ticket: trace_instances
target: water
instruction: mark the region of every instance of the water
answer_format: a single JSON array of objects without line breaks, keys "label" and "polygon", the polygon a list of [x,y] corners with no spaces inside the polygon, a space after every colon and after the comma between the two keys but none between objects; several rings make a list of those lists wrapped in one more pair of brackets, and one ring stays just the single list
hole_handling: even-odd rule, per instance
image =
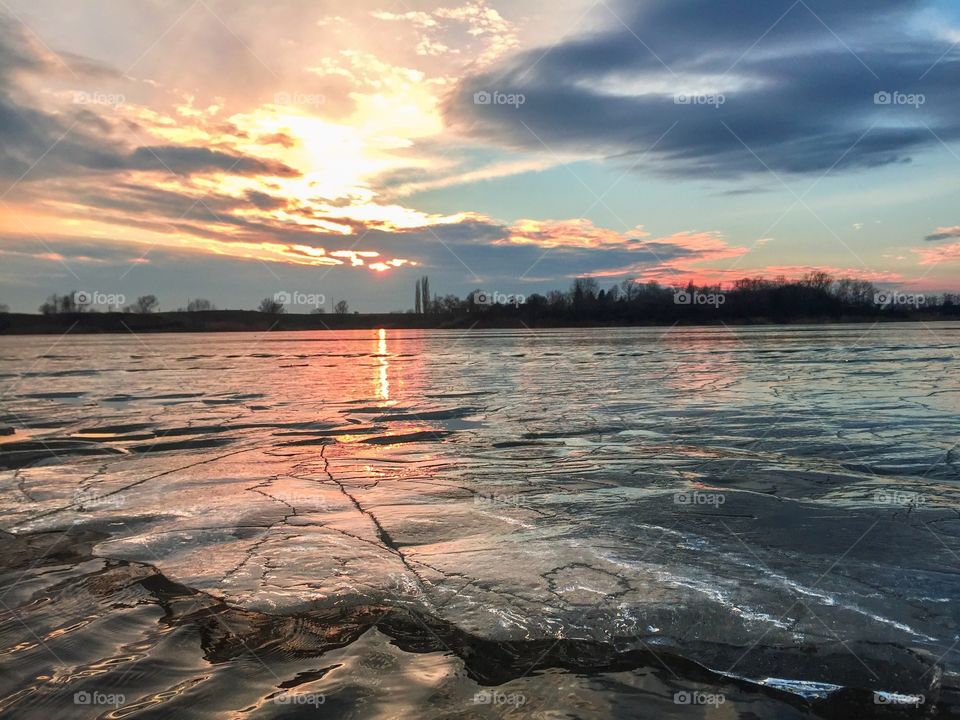
[{"label": "water", "polygon": [[866,717],[957,712],[960,533],[957,432],[960,415],[960,324],[809,327],[436,331],[30,337],[0,338],[0,528],[0,714],[4,717],[423,717]]}]

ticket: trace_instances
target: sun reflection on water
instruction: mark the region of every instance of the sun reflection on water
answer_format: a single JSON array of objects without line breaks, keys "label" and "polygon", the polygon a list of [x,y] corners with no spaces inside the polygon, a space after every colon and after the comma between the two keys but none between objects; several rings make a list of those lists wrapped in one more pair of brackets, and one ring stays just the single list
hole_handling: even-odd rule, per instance
[{"label": "sun reflection on water", "polygon": [[386,330],[382,328],[378,330],[377,349],[377,353],[379,364],[374,380],[375,394],[378,399],[385,400],[389,400],[390,387],[387,373],[389,365],[387,358]]}]

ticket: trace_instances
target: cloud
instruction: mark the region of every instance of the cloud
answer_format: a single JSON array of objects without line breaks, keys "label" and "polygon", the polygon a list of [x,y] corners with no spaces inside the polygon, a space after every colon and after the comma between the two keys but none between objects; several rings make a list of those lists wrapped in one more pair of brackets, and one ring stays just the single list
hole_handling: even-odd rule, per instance
[{"label": "cloud", "polygon": [[498,244],[533,245],[544,248],[568,248],[593,249],[614,248],[624,250],[637,250],[644,246],[640,239],[649,235],[639,226],[628,233],[622,234],[610,229],[596,227],[587,219],[559,220],[518,220],[509,228],[505,237]]},{"label": "cloud", "polygon": [[[59,104],[47,108],[26,90],[24,78],[38,74],[50,81],[68,78],[74,82],[106,77],[119,78],[117,72],[71,55],[68,71],[61,61],[30,37],[22,27],[0,22],[0,137],[0,177],[27,183],[51,178],[121,171],[143,171],[184,175],[219,172],[237,175],[255,175],[291,177],[299,173],[282,162],[255,157],[227,148],[198,147],[182,144],[137,145],[135,141],[145,128],[125,120],[110,103],[76,103],[76,93],[67,93],[61,99],[54,95],[43,98],[47,102],[60,99]],[[120,94],[102,93],[106,97],[122,98]]]},{"label": "cloud", "polygon": [[[399,13],[384,11],[371,11],[370,16],[377,20],[387,22],[400,22],[409,24],[417,33],[416,54],[424,56],[460,54],[462,49],[473,55],[477,64],[487,64],[515,47],[518,42],[514,28],[495,8],[489,6],[485,0],[473,0],[463,5],[452,7],[440,7],[430,11],[410,11]],[[482,48],[473,48],[474,41],[480,41]]]},{"label": "cloud", "polygon": [[[918,0],[829,0],[748,2],[744,0],[676,0],[656,3],[621,3],[611,8],[624,22],[612,21],[608,29],[563,40],[555,46],[526,50],[463,79],[444,107],[447,123],[466,135],[496,145],[540,151],[589,151],[667,173],[701,177],[727,177],[758,173],[825,173],[909,162],[921,149],[960,138],[960,98],[954,90],[960,52],[913,22],[929,3]],[[524,104],[474,104],[474,92],[523,93]]]},{"label": "cloud", "polygon": [[597,227],[587,219],[553,220],[543,221],[526,219],[518,221],[505,229],[504,237],[493,242],[499,246],[526,247],[530,246],[544,250],[534,261],[534,266],[540,266],[548,254],[566,255],[576,259],[579,271],[601,277],[625,277],[634,276],[661,280],[707,272],[700,268],[701,264],[739,257],[749,252],[749,248],[730,245],[718,231],[684,231],[654,238],[640,226],[622,233],[607,228]]},{"label": "cloud", "polygon": [[924,238],[926,241],[933,242],[956,238],[960,238],[960,225],[947,227],[938,227],[935,231]]},{"label": "cloud", "polygon": [[170,146],[140,147],[122,159],[118,168],[136,170],[170,172],[174,174],[208,173],[217,171],[241,175],[257,175],[295,177],[300,173],[281,162],[242,156],[198,147]]},{"label": "cloud", "polygon": [[920,265],[929,266],[933,266],[946,263],[951,263],[960,260],[960,242],[956,242],[934,248],[914,249],[914,251],[919,257],[918,261]]},{"label": "cloud", "polygon": [[718,271],[704,269],[701,264],[739,257],[748,253],[750,248],[728,244],[721,233],[713,231],[699,232],[682,231],[671,235],[642,241],[630,249],[640,258],[625,265],[598,269],[595,274],[602,277],[631,276],[662,281],[699,276]]}]

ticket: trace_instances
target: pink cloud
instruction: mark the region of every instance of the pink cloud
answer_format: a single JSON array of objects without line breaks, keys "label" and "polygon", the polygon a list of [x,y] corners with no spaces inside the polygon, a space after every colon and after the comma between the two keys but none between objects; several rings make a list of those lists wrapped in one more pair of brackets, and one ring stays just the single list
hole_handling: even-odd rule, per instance
[{"label": "pink cloud", "polygon": [[[932,248],[916,249],[913,251],[919,255],[919,265],[937,265],[943,263],[955,262],[960,259],[960,242],[950,244]],[[960,227],[951,229],[958,231],[957,235],[960,236]],[[942,230],[952,230],[950,229],[939,229]]]}]

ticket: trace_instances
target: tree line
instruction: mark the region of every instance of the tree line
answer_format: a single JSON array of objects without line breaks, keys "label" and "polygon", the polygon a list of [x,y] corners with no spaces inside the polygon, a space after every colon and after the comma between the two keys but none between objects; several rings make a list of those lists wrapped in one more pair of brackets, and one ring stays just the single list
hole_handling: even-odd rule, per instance
[{"label": "tree line", "polygon": [[430,296],[427,278],[417,280],[415,312],[443,317],[481,313],[496,316],[563,322],[625,322],[703,320],[723,318],[780,321],[890,315],[907,316],[918,314],[949,316],[960,314],[960,295],[952,293],[938,294],[909,293],[879,288],[872,281],[847,277],[835,278],[826,272],[812,271],[797,279],[753,277],[739,279],[728,286],[708,285],[665,286],[657,282],[630,278],[603,288],[597,278],[588,276],[575,278],[568,289],[520,296],[476,289],[463,298],[451,294]]},{"label": "tree line", "polygon": [[[428,276],[416,279],[413,309],[394,312],[431,316],[439,322],[481,314],[485,319],[512,318],[533,322],[580,323],[629,323],[732,319],[776,322],[872,316],[960,316],[960,295],[907,293],[878,288],[873,282],[859,278],[837,277],[815,270],[798,279],[751,277],[740,279],[727,286],[711,285],[668,286],[631,277],[603,288],[597,278],[589,276],[575,278],[569,288],[524,296],[475,289],[462,298],[454,294],[432,294]],[[53,294],[39,307],[44,315],[95,311],[76,291],[61,295]],[[114,311],[142,314],[154,313],[160,309],[156,295],[145,295]],[[288,312],[278,295],[262,299],[256,311],[274,315]],[[208,299],[198,298],[190,300],[179,312],[205,312],[218,310]],[[334,314],[348,315],[350,305],[342,299],[333,305]],[[318,305],[311,313],[325,313],[324,307]]]},{"label": "tree line", "polygon": [[[94,302],[99,294],[90,294],[75,290],[62,294],[53,293],[39,306],[39,312],[44,315],[49,315],[91,312],[100,312],[98,303]],[[109,304],[106,312],[117,312],[143,314],[158,312],[160,308],[159,299],[153,294],[138,297],[132,304]],[[270,314],[282,314],[286,312],[285,304],[274,296],[263,298],[257,307],[258,312]],[[196,298],[188,301],[187,307],[178,307],[176,312],[210,312],[218,309],[210,300],[203,298]],[[343,299],[333,305],[334,314],[345,314],[349,313],[349,304]],[[0,313],[9,312],[9,307],[0,303]],[[324,313],[325,309],[321,306],[313,309],[312,313]]]}]

